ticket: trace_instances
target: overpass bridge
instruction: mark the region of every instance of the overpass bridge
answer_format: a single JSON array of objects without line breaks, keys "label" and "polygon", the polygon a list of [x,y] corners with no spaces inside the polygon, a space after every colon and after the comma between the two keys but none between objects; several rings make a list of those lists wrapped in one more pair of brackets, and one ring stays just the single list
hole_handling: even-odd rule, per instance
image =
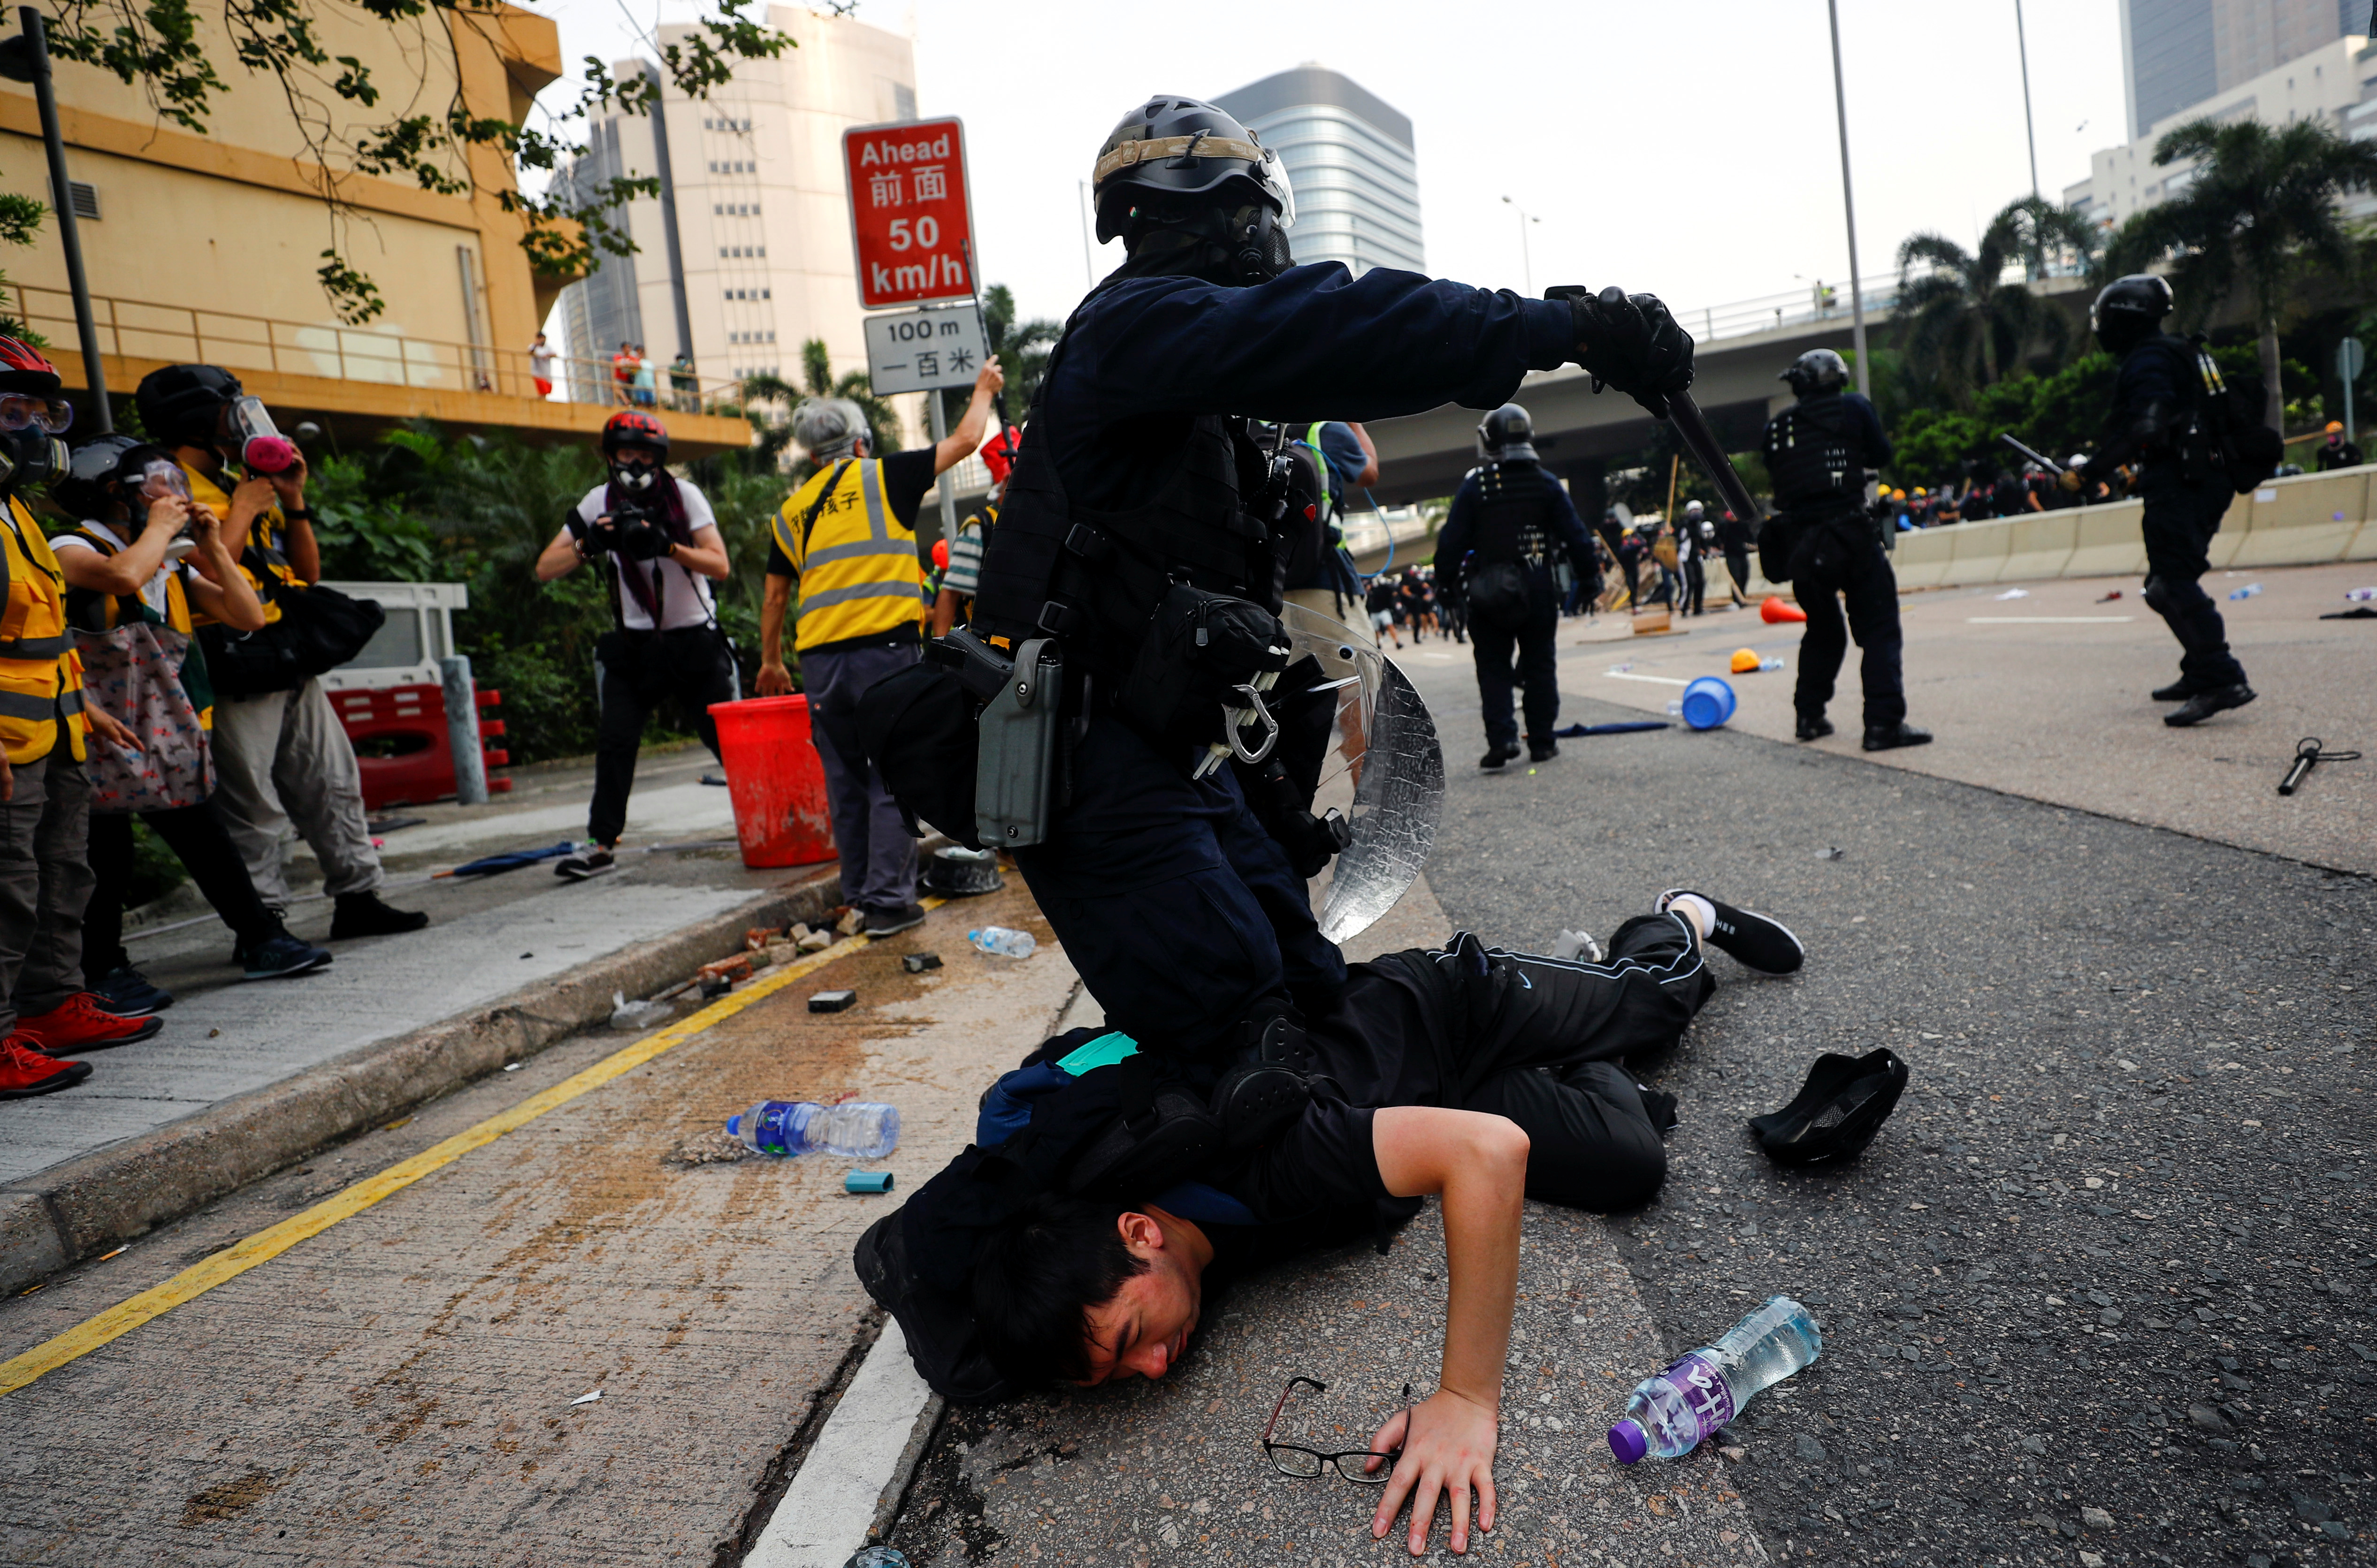
[{"label": "overpass bridge", "polygon": [[[1851,314],[1845,299],[1813,290],[1710,309],[1676,311],[1696,340],[1694,396],[1728,451],[1754,450],[1765,421],[1791,399],[1777,377],[1793,358],[1814,348],[1832,348],[1846,355],[1852,341]],[[1586,374],[1574,365],[1527,376],[1516,397],[1534,418],[1537,449],[1547,467],[1569,481],[1580,509],[1597,513],[1608,461],[1636,451],[1651,438],[1655,423],[1632,399],[1610,389],[1595,394]],[[1380,503],[1391,506],[1449,496],[1478,459],[1474,432],[1481,413],[1449,404],[1418,415],[1365,424],[1380,454],[1380,481],[1372,489]],[[1869,344],[1880,344],[1893,318],[1898,287],[1894,279],[1867,297]],[[2055,304],[2085,314],[2086,284],[2077,277],[2050,277],[2031,286]]]}]

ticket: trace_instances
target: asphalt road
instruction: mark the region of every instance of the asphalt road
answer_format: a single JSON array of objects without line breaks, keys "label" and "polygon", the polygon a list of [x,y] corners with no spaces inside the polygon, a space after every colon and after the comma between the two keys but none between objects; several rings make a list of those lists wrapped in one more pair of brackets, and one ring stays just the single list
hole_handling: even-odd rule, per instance
[{"label": "asphalt road", "polygon": [[[1763,980],[1720,960],[1724,987],[1678,1049],[1642,1071],[1682,1099],[1668,1184],[1658,1203],[1609,1223],[1673,1352],[1706,1341],[1767,1293],[1790,1292],[1815,1310],[1826,1335],[1820,1362],[1753,1405],[1734,1429],[1745,1454],[1731,1469],[1768,1552],[1791,1562],[2304,1564],[2371,1561],[2377,1534],[2377,1322],[2372,1322],[2371,1110],[2362,1084],[2377,975],[2377,888],[2281,858],[1744,734],[1669,732],[1575,741],[1542,768],[1478,772],[1475,692],[1461,664],[1415,670],[1445,733],[1451,784],[1430,875],[1452,922],[1524,946],[1579,923],[1600,934],[1678,884],[1773,913],[1801,934],[1811,958],[1798,977]],[[1788,1101],[1817,1054],[1889,1047],[1910,1064],[1911,1089],[1873,1148],[1848,1167],[1794,1173],[1765,1162],[1742,1122]],[[1628,718],[1624,710],[1571,698],[1563,720]]]}]

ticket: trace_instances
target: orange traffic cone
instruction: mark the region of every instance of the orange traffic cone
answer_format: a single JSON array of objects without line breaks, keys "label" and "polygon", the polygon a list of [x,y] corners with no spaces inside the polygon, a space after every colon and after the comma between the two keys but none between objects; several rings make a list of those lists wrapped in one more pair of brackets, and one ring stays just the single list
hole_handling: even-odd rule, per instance
[{"label": "orange traffic cone", "polygon": [[1808,619],[1805,613],[1778,595],[1770,595],[1763,602],[1761,612],[1762,620],[1768,624],[1803,623]]}]

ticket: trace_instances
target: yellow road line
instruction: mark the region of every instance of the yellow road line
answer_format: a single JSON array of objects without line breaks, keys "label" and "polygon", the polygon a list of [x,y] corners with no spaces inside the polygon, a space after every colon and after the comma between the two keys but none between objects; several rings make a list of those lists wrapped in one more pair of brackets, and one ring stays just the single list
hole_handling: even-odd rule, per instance
[{"label": "yellow road line", "polygon": [[0,1364],[0,1396],[5,1396],[404,1190],[413,1183],[467,1154],[611,1082],[783,988],[800,977],[869,944],[864,937],[840,942],[807,958],[777,969],[703,1008],[678,1023],[654,1033],[545,1090],[388,1168],[359,1180],[317,1205],[242,1240],[35,1347]]}]

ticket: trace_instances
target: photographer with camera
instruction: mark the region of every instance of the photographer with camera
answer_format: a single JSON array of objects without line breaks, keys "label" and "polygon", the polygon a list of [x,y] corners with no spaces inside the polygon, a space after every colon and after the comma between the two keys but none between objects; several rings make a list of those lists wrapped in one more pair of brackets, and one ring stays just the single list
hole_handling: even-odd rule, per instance
[{"label": "photographer with camera", "polygon": [[615,628],[597,640],[599,720],[595,787],[590,810],[590,850],[559,861],[556,874],[579,880],[613,869],[644,728],[663,698],[675,696],[714,757],[719,746],[709,706],[735,697],[730,647],[717,622],[708,580],[724,580],[732,569],[710,504],[698,488],[666,471],[669,439],[663,424],[651,413],[630,409],[610,416],[600,440],[610,475],[566,515],[563,526],[534,564],[538,581],[552,581],[589,563],[602,562],[610,576]]}]

